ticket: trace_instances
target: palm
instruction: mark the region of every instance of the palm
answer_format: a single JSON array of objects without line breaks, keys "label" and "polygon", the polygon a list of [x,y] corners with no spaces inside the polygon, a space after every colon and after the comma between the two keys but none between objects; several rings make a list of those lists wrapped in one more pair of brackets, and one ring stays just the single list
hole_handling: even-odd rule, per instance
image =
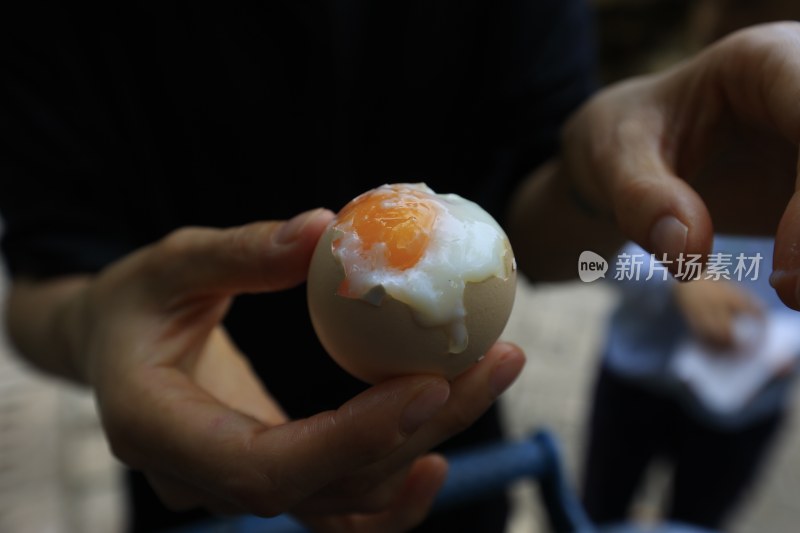
[{"label": "palm", "polygon": [[252,417],[268,426],[273,426],[287,421],[288,419],[278,404],[263,387],[245,358],[234,345],[221,326],[217,326],[212,330],[204,347],[187,372],[201,388],[229,407]]}]

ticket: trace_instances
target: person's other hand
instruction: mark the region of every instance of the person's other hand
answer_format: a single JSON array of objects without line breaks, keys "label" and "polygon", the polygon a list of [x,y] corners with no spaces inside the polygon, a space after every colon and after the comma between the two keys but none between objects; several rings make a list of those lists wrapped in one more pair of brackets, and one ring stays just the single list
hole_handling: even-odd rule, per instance
[{"label": "person's other hand", "polygon": [[565,128],[562,165],[573,192],[596,212],[616,221],[624,234],[658,256],[709,253],[714,232],[776,234],[773,283],[785,304],[799,309],[800,267],[800,194],[796,190],[798,144],[800,140],[800,23],[788,22],[751,27],[719,41],[695,57],[667,71],[617,84],[598,94],[575,114]]},{"label": "person's other hand", "polygon": [[[446,460],[427,451],[472,423],[517,376],[525,360],[519,348],[497,343],[479,363],[451,383],[439,377],[421,375],[397,378],[372,387],[334,411],[323,412],[307,419],[290,421],[262,386],[219,323],[236,293],[280,291],[303,282],[314,247],[332,214],[320,210],[302,214],[288,223],[266,222],[225,230],[186,228],[117,262],[89,281],[73,308],[79,316],[71,343],[79,375],[94,388],[101,416],[112,450],[121,461],[144,472],[164,502],[175,510],[201,505],[223,513],[250,513],[266,516],[292,511],[320,531],[403,531],[423,520],[446,473]],[[268,357],[292,357],[286,353],[271,353]]]},{"label": "person's other hand", "polygon": [[738,339],[734,330],[736,321],[748,316],[755,320],[763,321],[763,308],[754,296],[730,282],[723,279],[701,279],[673,284],[675,300],[690,329],[695,336],[717,350],[723,350],[736,347]]}]

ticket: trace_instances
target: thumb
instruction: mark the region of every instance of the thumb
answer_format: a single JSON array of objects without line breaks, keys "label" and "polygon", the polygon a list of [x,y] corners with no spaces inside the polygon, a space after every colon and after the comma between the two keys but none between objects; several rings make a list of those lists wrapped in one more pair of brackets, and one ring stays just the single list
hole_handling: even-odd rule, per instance
[{"label": "thumb", "polygon": [[670,268],[675,274],[680,254],[706,254],[710,249],[713,238],[711,219],[707,208],[698,193],[684,180],[678,177],[665,155],[663,145],[665,121],[657,105],[643,97],[636,84],[628,84],[615,91],[602,94],[576,115],[565,130],[565,138],[572,143],[572,159],[581,162],[572,174],[582,181],[575,184],[576,190],[581,191],[588,205],[593,205],[613,218],[625,237],[637,243],[660,259],[666,254],[671,261]]},{"label": "thumb", "polygon": [[301,214],[287,221],[259,222],[228,229],[199,228],[193,227],[179,229],[155,245],[149,255],[151,269],[155,274],[159,295],[183,295],[187,293],[215,293],[230,294],[245,292],[277,291],[295,286],[305,280],[312,254],[317,242],[334,213],[324,209],[315,209]]},{"label": "thumb", "polygon": [[667,172],[654,174],[650,168],[631,167],[628,174],[617,175],[616,189],[613,194],[613,213],[622,232],[654,255],[656,259],[667,258],[669,269],[674,274],[693,274],[680,269],[681,262],[697,256],[704,258],[711,248],[713,237],[711,218],[703,201],[693,188],[683,180]]}]

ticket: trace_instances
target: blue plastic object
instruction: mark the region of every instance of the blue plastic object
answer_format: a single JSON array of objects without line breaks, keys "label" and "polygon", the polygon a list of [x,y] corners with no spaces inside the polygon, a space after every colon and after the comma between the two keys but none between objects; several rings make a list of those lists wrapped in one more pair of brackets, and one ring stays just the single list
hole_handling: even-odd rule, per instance
[{"label": "blue plastic object", "polygon": [[[448,455],[450,466],[447,478],[434,504],[437,510],[473,502],[507,489],[509,485],[518,480],[528,478],[536,481],[550,525],[550,530],[556,533],[715,533],[687,525],[666,523],[655,526],[640,527],[635,524],[622,524],[598,528],[592,524],[569,484],[555,436],[543,428],[524,440],[497,443]],[[173,531],[170,533],[311,533],[302,524],[289,515],[282,515],[274,518],[262,518],[250,516],[222,519]]]},{"label": "blue plastic object", "polygon": [[435,503],[438,509],[475,500],[505,490],[509,484],[523,478],[537,479],[539,489],[552,530],[559,532],[592,531],[593,527],[568,483],[557,442],[553,435],[547,430],[540,430],[528,438],[517,442],[505,442],[449,456],[450,473]]},{"label": "blue plastic object", "polygon": [[[437,509],[468,503],[505,490],[509,484],[526,477],[537,480],[552,529],[556,532],[588,532],[594,529],[568,484],[556,440],[548,430],[539,430],[530,437],[519,441],[504,442],[448,455],[450,466],[447,478],[434,504]],[[261,518],[250,516],[218,520],[175,531],[175,533],[308,533],[307,528],[287,514],[272,518]]]}]

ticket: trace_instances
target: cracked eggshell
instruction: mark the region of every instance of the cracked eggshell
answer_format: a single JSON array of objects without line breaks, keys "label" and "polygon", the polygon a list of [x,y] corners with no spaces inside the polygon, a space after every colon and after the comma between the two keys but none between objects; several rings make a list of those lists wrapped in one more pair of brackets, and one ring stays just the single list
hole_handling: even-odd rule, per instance
[{"label": "cracked eggshell", "polygon": [[467,348],[461,353],[449,353],[447,332],[442,327],[423,327],[415,320],[408,305],[385,294],[381,304],[376,306],[361,299],[349,298],[337,295],[337,289],[344,278],[344,269],[333,255],[331,244],[334,232],[331,225],[318,243],[311,261],[307,289],[308,304],[313,326],[324,348],[339,365],[354,376],[368,383],[376,383],[389,378],[409,374],[433,374],[452,379],[478,361],[497,340],[505,327],[512,309],[516,290],[516,276],[510,244],[504,258],[509,276],[505,279],[493,276],[482,282],[466,284],[464,295],[468,341]]}]

